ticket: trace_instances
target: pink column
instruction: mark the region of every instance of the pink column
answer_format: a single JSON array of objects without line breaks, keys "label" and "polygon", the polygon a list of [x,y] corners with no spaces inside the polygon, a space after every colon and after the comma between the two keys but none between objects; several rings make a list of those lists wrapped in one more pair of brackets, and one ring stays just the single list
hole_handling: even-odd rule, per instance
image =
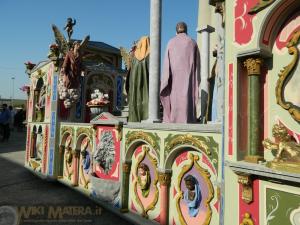
[{"label": "pink column", "polygon": [[72,184],[73,186],[77,186],[78,185],[79,173],[79,164],[80,152],[77,150],[75,150],[73,154],[73,158],[74,156],[73,160],[74,160],[73,165],[74,177],[73,175]]},{"label": "pink column", "polygon": [[166,225],[168,224],[168,220],[169,202],[169,188],[171,181],[171,172],[167,172],[165,171],[163,172],[159,172],[160,193],[160,224],[162,225]]}]

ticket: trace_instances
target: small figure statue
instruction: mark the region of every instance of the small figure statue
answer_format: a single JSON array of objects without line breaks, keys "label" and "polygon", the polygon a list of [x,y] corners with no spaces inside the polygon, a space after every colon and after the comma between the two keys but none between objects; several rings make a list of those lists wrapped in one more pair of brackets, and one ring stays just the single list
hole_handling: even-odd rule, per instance
[{"label": "small figure statue", "polygon": [[300,163],[300,144],[299,144],[294,140],[292,138],[287,129],[284,125],[280,124],[276,124],[273,126],[272,133],[273,137],[276,139],[276,143],[267,138],[262,143],[265,148],[272,151],[272,152],[275,156],[273,162],[278,162],[295,163],[295,165],[298,165],[299,172],[300,170],[299,161]]},{"label": "small figure statue", "polygon": [[140,163],[138,167],[138,183],[140,187],[142,192],[142,196],[145,198],[147,198],[149,194],[150,190],[151,179],[149,167],[145,164],[144,163]]},{"label": "small figure statue", "polygon": [[91,166],[90,154],[89,153],[87,149],[89,145],[89,140],[87,140],[82,147],[81,153],[82,157],[82,161],[81,163],[83,167],[83,169],[85,173],[85,174],[89,174]]},{"label": "small figure statue", "polygon": [[187,189],[184,193],[184,202],[187,204],[188,208],[188,212],[191,217],[196,217],[199,211],[200,205],[202,198],[201,192],[200,189],[198,182],[195,177],[191,175],[187,175],[184,179],[185,185]]},{"label": "small figure statue", "polygon": [[197,119],[196,107],[198,103],[199,97],[198,91],[200,82],[200,53],[196,42],[187,35],[187,25],[183,22],[179,22],[176,26],[176,36],[169,41],[166,49],[164,62],[163,75],[161,82],[160,97],[163,108],[163,122],[168,123],[195,123]]},{"label": "small figure statue", "polygon": [[36,122],[42,122],[44,119],[45,106],[46,98],[46,87],[44,84],[41,89],[39,95],[38,101],[35,106],[36,110],[37,110],[36,115]]},{"label": "small figure statue", "polygon": [[66,29],[68,36],[68,41],[70,42],[73,31],[73,27],[76,23],[76,21],[74,18],[74,23],[71,17],[67,18],[67,22],[64,28],[65,31]]}]

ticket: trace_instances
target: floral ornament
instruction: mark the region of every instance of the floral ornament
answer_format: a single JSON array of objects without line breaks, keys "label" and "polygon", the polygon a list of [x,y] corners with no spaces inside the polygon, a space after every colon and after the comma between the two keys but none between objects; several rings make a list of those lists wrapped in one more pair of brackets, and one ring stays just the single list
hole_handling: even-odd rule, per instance
[{"label": "floral ornament", "polygon": [[30,92],[30,86],[28,85],[24,85],[18,89],[20,89],[20,90],[24,92],[29,96]]},{"label": "floral ornament", "polygon": [[103,93],[98,90],[100,89],[95,89],[93,93],[91,95],[92,100],[86,103],[88,104],[85,105],[90,106],[103,106],[107,105],[110,101],[107,99],[109,98],[108,94],[103,94]]},{"label": "floral ornament", "polygon": [[30,90],[30,86],[28,85],[24,85],[18,89],[22,90],[20,91],[27,92],[27,94]]},{"label": "floral ornament", "polygon": [[24,63],[25,65],[27,70],[31,70],[37,65],[29,61],[28,61]]},{"label": "floral ornament", "polygon": [[58,58],[59,56],[59,47],[55,42],[53,45],[52,43],[49,47],[50,50],[48,54],[48,58]]}]

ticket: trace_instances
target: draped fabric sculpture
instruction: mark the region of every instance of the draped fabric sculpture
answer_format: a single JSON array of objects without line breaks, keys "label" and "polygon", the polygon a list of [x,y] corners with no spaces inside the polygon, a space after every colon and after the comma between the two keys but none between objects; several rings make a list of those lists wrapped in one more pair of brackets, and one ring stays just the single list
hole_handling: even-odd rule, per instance
[{"label": "draped fabric sculpture", "polygon": [[165,55],[163,73],[163,77],[161,83],[160,96],[163,109],[163,122],[170,123],[192,123],[196,122],[196,108],[198,100],[198,89],[200,81],[200,54],[196,42],[187,35],[187,27],[185,23],[182,22],[177,24],[176,31],[177,35],[169,41]]},{"label": "draped fabric sculpture", "polygon": [[128,93],[129,117],[128,120],[130,122],[139,122],[148,118],[148,110],[149,88],[149,64],[150,44],[150,40],[148,36],[143,36],[136,45],[134,52],[131,53],[132,57],[130,61],[130,70],[129,75],[126,82],[129,90]]}]

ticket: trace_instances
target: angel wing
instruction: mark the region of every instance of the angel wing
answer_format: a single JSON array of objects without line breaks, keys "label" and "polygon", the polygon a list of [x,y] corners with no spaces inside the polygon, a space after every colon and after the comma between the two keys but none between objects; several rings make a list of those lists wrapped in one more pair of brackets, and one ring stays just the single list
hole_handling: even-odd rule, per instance
[{"label": "angel wing", "polygon": [[80,49],[84,48],[88,43],[89,39],[90,41],[90,36],[88,35],[81,41],[80,45]]},{"label": "angel wing", "polygon": [[131,56],[124,47],[120,47],[120,53],[124,61],[125,65],[128,71],[130,69],[132,57]]},{"label": "angel wing", "polygon": [[62,55],[66,55],[66,54],[69,49],[68,43],[64,36],[57,27],[57,26],[53,24],[52,27],[53,33],[54,31],[55,40],[59,47],[59,50]]}]

